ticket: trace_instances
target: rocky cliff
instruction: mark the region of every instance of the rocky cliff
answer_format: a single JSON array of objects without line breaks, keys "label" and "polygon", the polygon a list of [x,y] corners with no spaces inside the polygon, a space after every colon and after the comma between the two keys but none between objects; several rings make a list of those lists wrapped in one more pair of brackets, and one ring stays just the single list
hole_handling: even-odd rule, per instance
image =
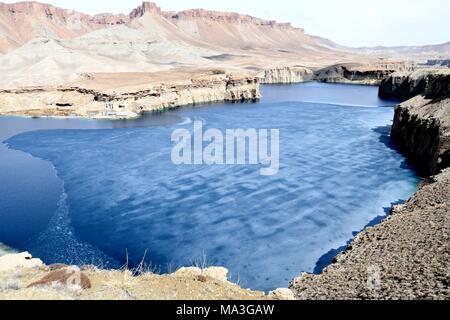
[{"label": "rocky cliff", "polygon": [[383,81],[380,87],[380,96],[386,98],[409,99],[396,107],[394,121],[392,129],[392,137],[409,158],[414,162],[425,175],[436,174],[450,165],[450,70],[443,69],[439,70],[421,70],[409,74],[401,73],[395,73]]},{"label": "rocky cliff", "polygon": [[[19,89],[15,90],[0,90],[0,114],[16,114],[34,116],[67,116],[97,118],[131,118],[139,116],[143,112],[174,108],[184,105],[223,101],[236,101],[255,100],[260,98],[258,77],[236,73],[230,73],[216,70],[191,74],[177,74],[177,80],[166,78],[169,74],[160,73],[156,75],[148,74],[112,74],[84,75],[85,79],[69,86]],[[123,81],[124,87],[119,83]]]},{"label": "rocky cliff", "polygon": [[314,73],[314,80],[331,83],[351,83],[360,84],[377,85],[381,83],[381,81],[396,71],[411,71],[414,67],[406,63],[396,62],[386,62],[382,63],[362,64],[356,63],[340,64],[327,67],[319,70]]},{"label": "rocky cliff", "polygon": [[260,78],[260,82],[264,84],[284,84],[297,83],[309,81],[313,80],[313,71],[307,68],[301,67],[281,67],[277,68],[273,68],[265,70],[256,75]]},{"label": "rocky cliff", "polygon": [[381,82],[379,90],[379,94],[380,98],[406,100],[421,94],[432,98],[447,95],[450,91],[450,70],[442,69],[421,69],[414,72],[397,72],[392,74]]}]

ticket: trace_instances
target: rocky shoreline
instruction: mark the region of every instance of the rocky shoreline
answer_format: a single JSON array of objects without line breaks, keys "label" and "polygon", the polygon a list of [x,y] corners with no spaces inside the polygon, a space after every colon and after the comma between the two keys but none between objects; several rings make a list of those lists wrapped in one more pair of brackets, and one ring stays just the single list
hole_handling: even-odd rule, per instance
[{"label": "rocky shoreline", "polygon": [[[450,89],[447,70],[419,71],[411,74],[400,73],[394,74],[383,82],[380,88],[380,96],[386,96],[386,90],[391,98],[400,98],[410,97],[414,91],[419,95],[397,105],[391,137],[418,167],[423,173],[436,175],[404,204],[393,208],[390,216],[377,226],[366,229],[355,238],[343,253],[336,257],[335,262],[319,275],[304,274],[292,281],[289,287],[295,292],[297,299],[450,299],[449,281],[450,277],[450,195],[450,172],[448,158],[450,150],[449,138],[450,112]],[[417,84],[423,87],[423,91],[416,91]]]},{"label": "rocky shoreline", "polygon": [[379,85],[383,80],[394,72],[403,71],[411,71],[414,69],[413,65],[402,62],[384,62],[380,63],[363,64],[359,63],[351,63],[334,65],[315,71],[313,79],[317,81],[329,83],[345,83],[352,84],[375,85]]}]

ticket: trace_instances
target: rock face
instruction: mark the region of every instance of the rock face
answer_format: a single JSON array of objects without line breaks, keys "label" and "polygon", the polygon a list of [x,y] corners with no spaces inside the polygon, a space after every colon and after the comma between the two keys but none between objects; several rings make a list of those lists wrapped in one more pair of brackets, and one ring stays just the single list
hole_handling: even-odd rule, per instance
[{"label": "rock face", "polygon": [[210,267],[205,269],[201,269],[196,267],[182,267],[173,274],[175,276],[190,276],[197,277],[197,279],[205,279],[200,277],[211,278],[223,282],[228,282],[228,275],[229,271],[225,268],[221,267]]},{"label": "rock face", "polygon": [[276,300],[296,300],[296,298],[294,293],[292,290],[285,288],[278,288],[278,289],[271,291],[268,296],[273,299]]},{"label": "rock face", "polygon": [[19,268],[34,268],[43,266],[43,262],[39,259],[32,258],[32,255],[27,252],[24,252],[19,254],[7,254],[0,257],[0,272],[10,271]]},{"label": "rock face", "polygon": [[331,83],[349,83],[362,84],[377,85],[381,83],[381,81],[393,73],[400,70],[412,70],[413,66],[403,63],[378,63],[376,64],[343,64],[335,65],[316,71],[314,75],[314,80]]},{"label": "rock face", "polygon": [[84,289],[88,289],[92,286],[90,281],[87,275],[80,271],[79,267],[70,267],[60,268],[49,273],[41,279],[32,283],[27,287],[48,286],[61,285],[69,288]]},{"label": "rock face", "polygon": [[274,68],[265,70],[257,75],[259,77],[262,84],[284,84],[299,83],[304,82],[311,81],[313,77],[313,71],[307,68],[301,67],[282,67],[278,68]]},{"label": "rock face", "polygon": [[436,174],[450,165],[450,70],[443,69],[441,70],[433,70],[417,71],[410,74],[396,73],[385,80],[380,87],[380,96],[386,98],[409,99],[396,107],[394,121],[392,129],[392,137],[405,153],[418,167],[426,175]]},{"label": "rock face", "polygon": [[[224,101],[252,101],[260,98],[259,81],[257,77],[244,74],[230,73],[218,70],[196,74],[184,74],[184,80],[177,80],[169,79],[163,82],[144,83],[146,74],[139,74],[127,75],[123,74],[103,75],[89,75],[85,80],[68,87],[46,88],[36,88],[0,91],[0,114],[23,114],[31,116],[67,116],[97,118],[133,118],[138,116],[143,112],[174,108],[185,105]],[[116,77],[125,82],[125,87],[120,87],[118,84],[101,88],[97,86],[103,81],[110,83]],[[139,85],[129,86],[126,82],[141,81]],[[160,73],[153,78],[163,81],[164,75]],[[153,79],[151,75],[149,79]]]},{"label": "rock face", "polygon": [[421,94],[431,98],[435,97],[444,96],[450,93],[450,70],[444,69],[423,69],[411,73],[405,72],[397,72],[384,79],[380,85],[379,91],[379,95],[381,98],[406,100]]},{"label": "rock face", "polygon": [[129,13],[129,18],[130,20],[142,17],[145,13],[161,15],[162,13],[161,9],[155,4],[150,2],[143,2],[140,6],[131,11],[130,15]]},{"label": "rock face", "polygon": [[449,67],[450,69],[450,59],[429,59],[424,65],[428,66],[437,67]]}]

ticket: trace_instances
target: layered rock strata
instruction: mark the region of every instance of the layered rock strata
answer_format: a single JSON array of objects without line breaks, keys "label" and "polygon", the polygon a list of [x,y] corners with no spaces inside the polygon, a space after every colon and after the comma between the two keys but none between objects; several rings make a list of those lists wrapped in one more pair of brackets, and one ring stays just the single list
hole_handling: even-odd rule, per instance
[{"label": "layered rock strata", "polygon": [[257,77],[233,73],[227,73],[220,71],[212,71],[190,76],[184,80],[168,80],[162,83],[141,84],[127,85],[121,88],[116,84],[109,84],[105,87],[101,86],[102,81],[111,82],[113,78],[122,77],[125,83],[141,77],[145,79],[144,75],[135,74],[130,76],[118,74],[100,76],[94,75],[85,75],[87,80],[67,86],[51,88],[31,88],[0,91],[0,114],[9,114],[35,116],[55,116],[120,119],[138,117],[142,112],[174,108],[186,105],[225,101],[252,101],[260,98],[259,82]]},{"label": "layered rock strata", "polygon": [[362,64],[352,63],[354,64],[340,64],[327,67],[316,71],[314,75],[314,80],[330,83],[348,83],[372,85],[379,85],[381,81],[396,71],[412,71],[413,66],[405,63],[395,62],[386,62],[384,63]]},{"label": "layered rock strata", "polygon": [[380,87],[380,96],[386,98],[409,99],[396,107],[394,121],[392,129],[392,138],[412,161],[416,164],[419,170],[426,175],[438,174],[442,169],[450,166],[450,70],[443,69],[439,70],[423,70],[414,72],[410,74],[396,73],[384,80]]},{"label": "layered rock strata", "polygon": [[313,79],[313,71],[307,68],[303,67],[279,67],[265,70],[261,72],[257,75],[259,77],[262,84],[285,84],[298,83],[310,81]]}]

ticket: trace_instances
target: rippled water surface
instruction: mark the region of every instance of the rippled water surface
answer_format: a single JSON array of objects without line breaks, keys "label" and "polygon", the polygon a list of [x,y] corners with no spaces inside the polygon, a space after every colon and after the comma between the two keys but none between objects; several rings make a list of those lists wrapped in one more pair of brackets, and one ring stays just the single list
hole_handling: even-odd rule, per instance
[{"label": "rippled water surface", "polygon": [[[267,290],[277,287],[286,287],[289,281],[301,272],[319,271],[330,260],[326,253],[343,246],[354,234],[381,216],[394,203],[406,199],[416,190],[418,179],[405,160],[393,147],[388,134],[393,114],[392,103],[378,100],[376,87],[317,84],[307,84],[263,87],[263,100],[254,104],[216,104],[208,106],[183,108],[126,122],[0,118],[0,135],[9,147],[0,146],[0,177],[3,182],[0,188],[0,241],[17,248],[26,249],[47,262],[95,263],[103,266],[118,267],[126,261],[126,251],[132,264],[137,265],[145,255],[145,260],[163,271],[183,265],[202,264],[226,266],[233,280],[239,280],[244,287]],[[259,175],[260,166],[175,166],[171,161],[171,132],[177,128],[191,129],[194,120],[202,120],[206,128],[278,128],[280,132],[280,170],[277,175],[268,177]]]}]

